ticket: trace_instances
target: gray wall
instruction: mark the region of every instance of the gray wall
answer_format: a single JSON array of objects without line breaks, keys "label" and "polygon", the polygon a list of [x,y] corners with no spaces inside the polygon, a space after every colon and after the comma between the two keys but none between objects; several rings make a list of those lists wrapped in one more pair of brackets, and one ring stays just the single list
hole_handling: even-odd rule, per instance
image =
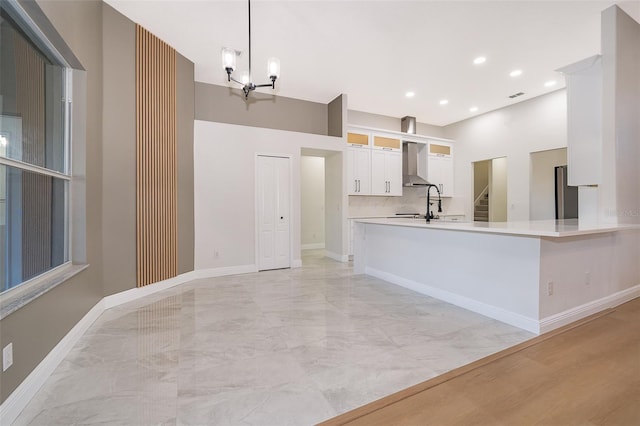
[{"label": "gray wall", "polygon": [[300,132],[324,135],[328,135],[328,108],[326,104],[312,102],[255,92],[251,93],[248,101],[244,101],[244,95],[241,90],[229,87],[195,82],[195,119],[200,120]]},{"label": "gray wall", "polygon": [[103,179],[103,219],[102,223],[103,237],[103,277],[104,295],[109,295],[136,287],[136,180],[135,63],[135,24],[108,5],[103,2],[103,132],[102,157]]},{"label": "gray wall", "polygon": [[[6,372],[0,373],[0,401],[4,401],[58,343],[102,297],[136,287],[135,266],[135,32],[135,24],[101,1],[39,1],[40,7],[87,71],[86,144],[86,240],[88,269],[36,299],[0,321],[0,334],[3,345],[13,342],[14,364]],[[194,100],[193,64],[178,54],[177,58],[178,148],[178,271],[182,273],[193,270],[194,229],[193,202],[193,134]]]},{"label": "gray wall", "polygon": [[0,374],[0,400],[4,401],[62,338],[102,297],[102,113],[102,4],[97,1],[58,1],[40,3],[41,8],[73,51],[87,71],[87,139],[86,156],[87,182],[86,200],[87,218],[87,259],[91,266],[86,270],[33,301],[0,321],[0,335],[3,343],[13,342],[14,363],[8,370]]},{"label": "gray wall", "polygon": [[[359,111],[353,110],[348,110],[348,124],[358,125],[382,129],[401,132],[401,118],[387,116]],[[436,126],[425,123],[418,122],[416,125],[416,133],[420,135],[444,138],[444,127]]]},{"label": "gray wall", "polygon": [[194,154],[193,150],[194,136],[194,64],[178,53],[176,57],[177,77],[177,159],[178,177],[177,175],[178,194],[178,273],[180,274],[194,270]]},{"label": "gray wall", "polygon": [[346,95],[341,95],[332,100],[328,105],[328,135],[330,136],[343,137],[343,106],[346,101]]}]

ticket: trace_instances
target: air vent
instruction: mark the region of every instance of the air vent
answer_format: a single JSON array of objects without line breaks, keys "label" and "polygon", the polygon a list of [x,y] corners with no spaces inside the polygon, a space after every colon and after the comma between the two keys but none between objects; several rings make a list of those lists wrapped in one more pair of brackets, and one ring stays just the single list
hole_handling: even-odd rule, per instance
[{"label": "air vent", "polygon": [[509,98],[513,99],[514,98],[521,96],[525,94],[524,92],[519,92],[509,96]]}]

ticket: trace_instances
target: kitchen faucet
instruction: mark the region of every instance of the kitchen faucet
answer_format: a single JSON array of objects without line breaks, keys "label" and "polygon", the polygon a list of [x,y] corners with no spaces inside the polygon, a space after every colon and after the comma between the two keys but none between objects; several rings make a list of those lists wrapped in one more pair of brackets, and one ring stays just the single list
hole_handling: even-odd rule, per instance
[{"label": "kitchen faucet", "polygon": [[427,211],[425,215],[426,221],[426,223],[430,223],[430,219],[433,219],[434,217],[433,213],[430,209],[431,204],[430,199],[430,191],[431,187],[435,187],[437,191],[438,195],[438,212],[440,213],[442,212],[441,201],[441,194],[439,189],[437,185],[431,184],[427,184]]}]

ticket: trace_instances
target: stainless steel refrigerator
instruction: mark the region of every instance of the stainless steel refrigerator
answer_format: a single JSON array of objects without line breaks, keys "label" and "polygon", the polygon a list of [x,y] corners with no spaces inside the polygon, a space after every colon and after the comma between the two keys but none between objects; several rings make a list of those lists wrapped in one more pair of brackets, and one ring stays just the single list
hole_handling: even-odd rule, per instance
[{"label": "stainless steel refrigerator", "polygon": [[578,218],[578,188],[576,187],[567,185],[568,179],[567,166],[555,166],[555,205],[556,219],[565,219]]}]

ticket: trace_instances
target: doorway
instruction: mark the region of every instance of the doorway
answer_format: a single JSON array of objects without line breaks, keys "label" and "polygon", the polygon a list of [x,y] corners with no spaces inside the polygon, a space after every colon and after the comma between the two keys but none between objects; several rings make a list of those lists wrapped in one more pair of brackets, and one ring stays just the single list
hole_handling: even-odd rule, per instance
[{"label": "doorway", "polygon": [[[322,244],[324,248],[324,255],[338,261],[346,261],[346,218],[342,215],[347,201],[345,192],[343,188],[343,152],[311,148],[301,148],[301,158],[314,157],[311,163],[315,162],[317,170],[313,173],[315,184],[311,185],[305,185],[304,176],[309,170],[301,170],[301,211],[302,221],[301,249],[310,249],[314,247],[307,244]],[[314,198],[316,202],[310,203],[307,207],[315,210],[310,215],[305,212],[305,199]],[[301,169],[310,165],[302,160]],[[322,161],[323,167],[323,174],[320,178],[320,165]],[[309,241],[315,232],[315,242]],[[318,234],[323,231],[323,235]],[[322,211],[323,215],[318,214]]]},{"label": "doorway", "polygon": [[291,181],[290,158],[264,155],[257,155],[257,211],[258,233],[258,257],[257,261],[259,270],[265,270],[287,268],[291,267],[291,232],[290,227],[291,219]]},{"label": "doorway", "polygon": [[578,192],[577,187],[568,187],[567,182],[567,148],[556,149],[534,152],[530,154],[530,220],[546,220],[578,218]]},{"label": "doorway", "polygon": [[474,181],[473,185],[474,191],[473,197],[474,217],[474,221],[485,222],[503,222],[507,221],[507,157],[500,157],[494,159],[479,161],[473,163],[473,169]]}]

